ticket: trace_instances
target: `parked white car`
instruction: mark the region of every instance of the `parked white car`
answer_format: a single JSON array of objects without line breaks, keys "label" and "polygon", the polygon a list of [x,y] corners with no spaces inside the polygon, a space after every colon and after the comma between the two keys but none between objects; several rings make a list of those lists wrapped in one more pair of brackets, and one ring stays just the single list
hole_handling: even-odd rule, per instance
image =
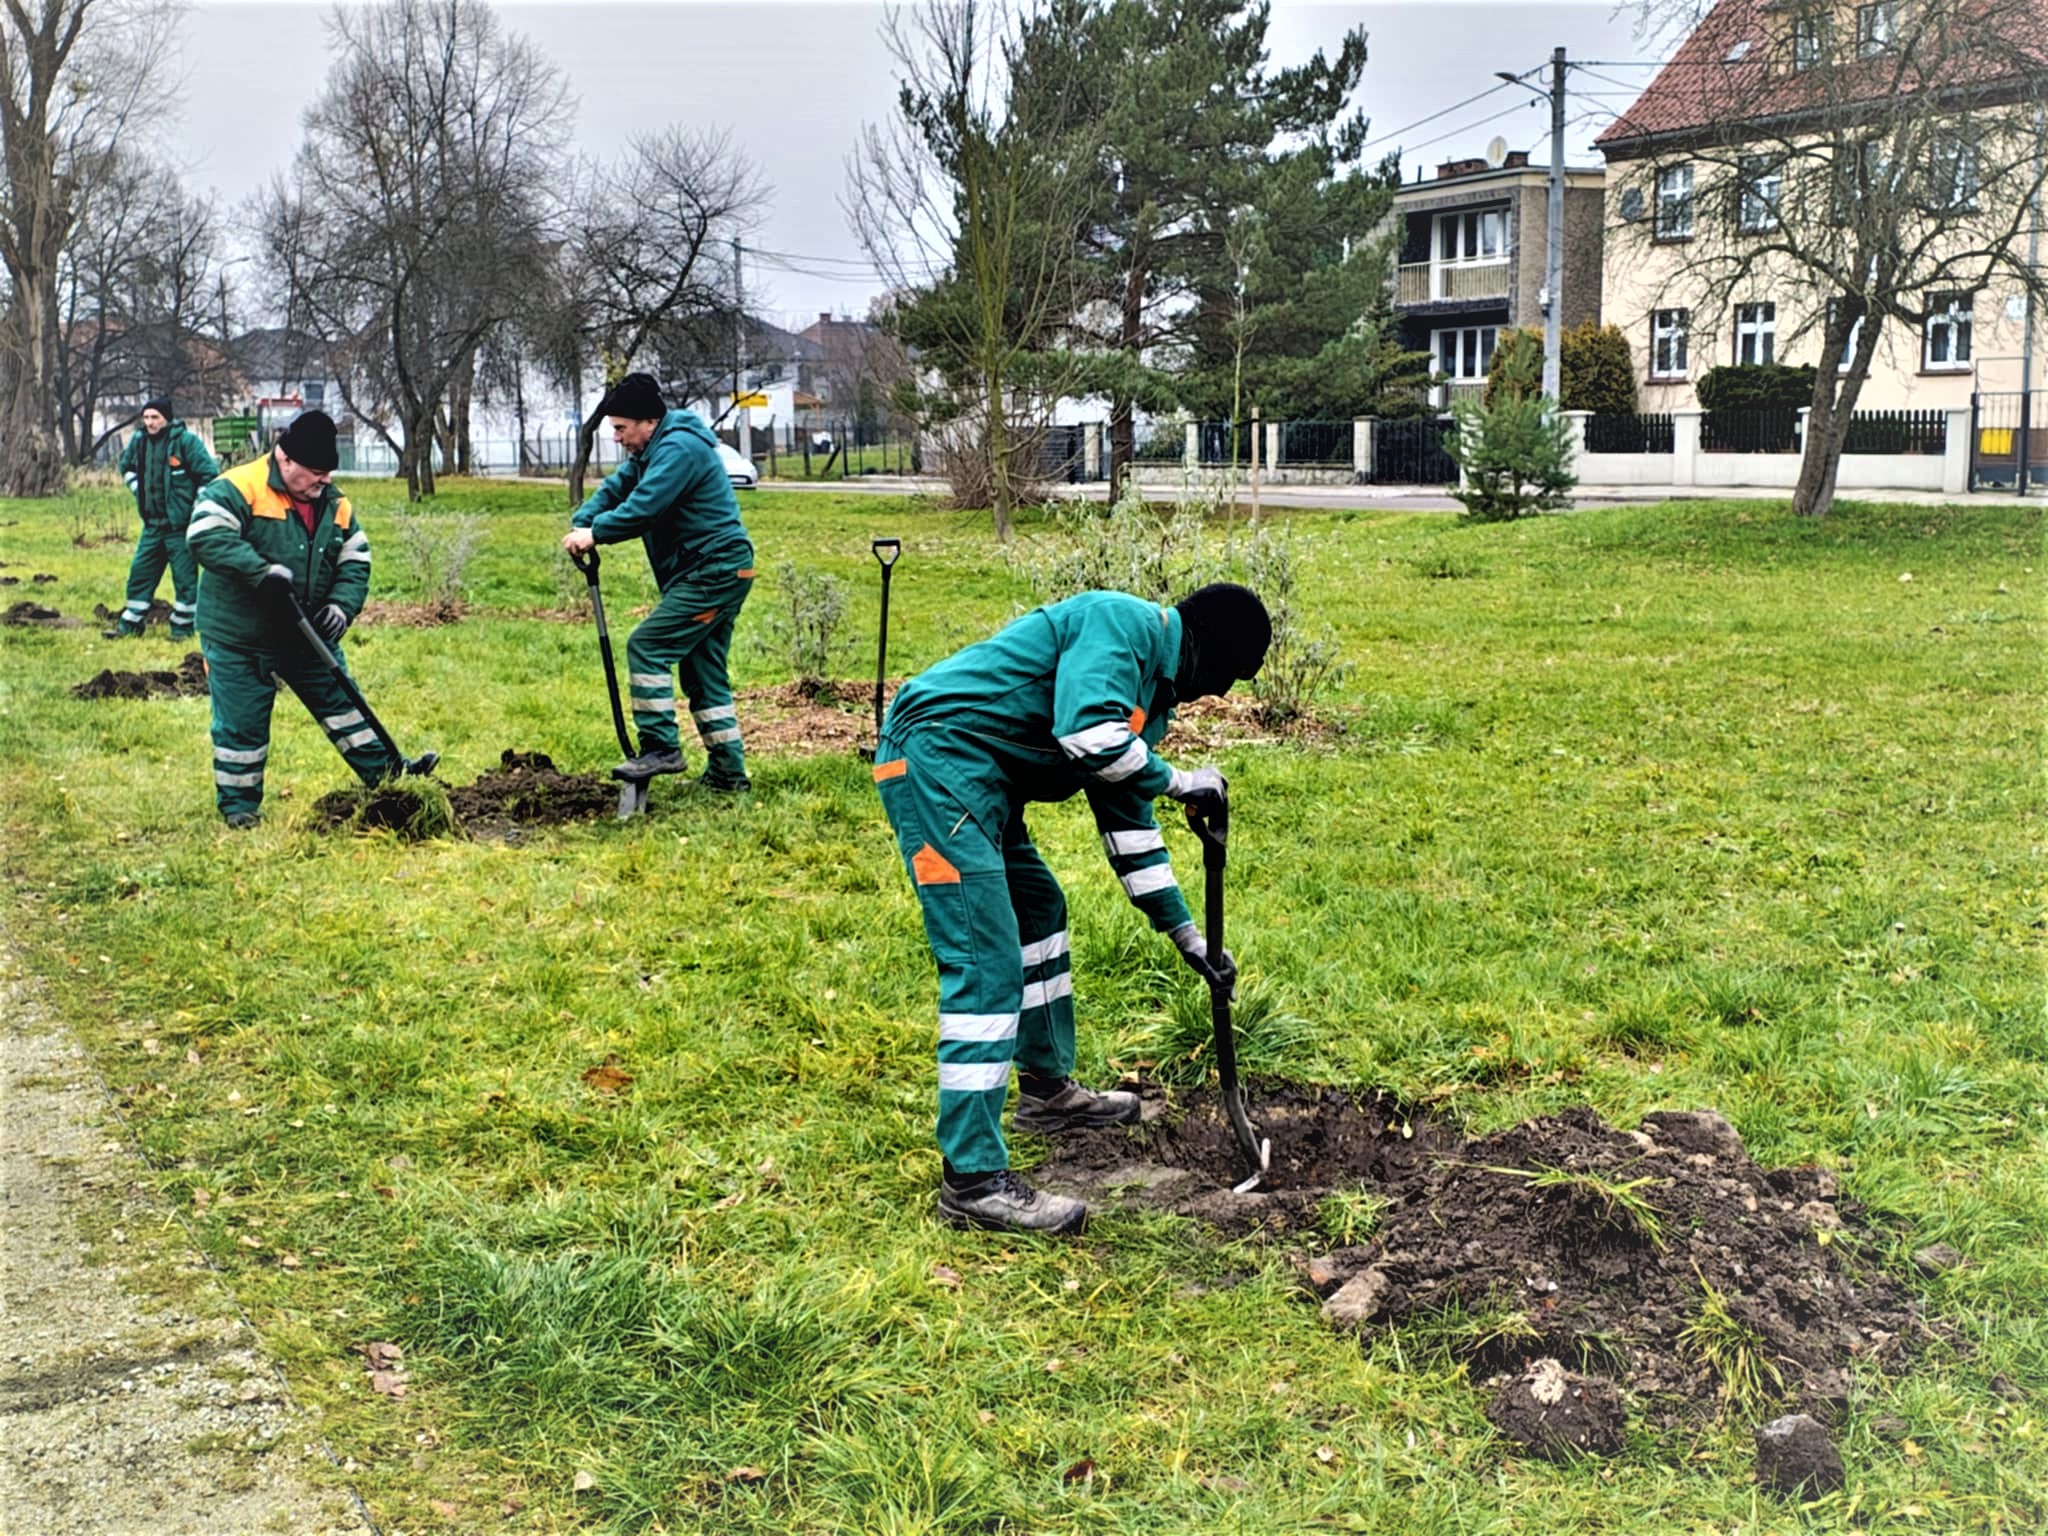
[{"label": "parked white car", "polygon": [[719,457],[730,478],[735,489],[752,489],[758,487],[759,473],[756,465],[733,448],[721,442],[718,446]]}]

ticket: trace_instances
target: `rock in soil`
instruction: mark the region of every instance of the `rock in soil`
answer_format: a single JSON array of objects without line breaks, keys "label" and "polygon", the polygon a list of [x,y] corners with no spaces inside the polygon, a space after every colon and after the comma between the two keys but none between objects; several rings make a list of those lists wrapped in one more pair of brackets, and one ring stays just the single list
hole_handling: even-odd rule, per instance
[{"label": "rock in soil", "polygon": [[0,615],[0,625],[15,627],[71,628],[81,627],[80,621],[66,617],[57,610],[26,601],[15,602]]},{"label": "rock in soil", "polygon": [[1332,1194],[1369,1193],[1385,1203],[1376,1224],[1337,1233],[1351,1244],[1303,1261],[1304,1281],[1332,1324],[1368,1339],[1389,1328],[1424,1329],[1449,1319],[1487,1320],[1486,1328],[1447,1326],[1439,1336],[1477,1379],[1523,1370],[1542,1356],[1619,1383],[1660,1423],[1720,1410],[1722,1382],[1685,1337],[1714,1290],[1733,1320],[1755,1335],[1793,1405],[1831,1416],[1846,1398],[1849,1366],[1899,1364],[1910,1346],[1929,1337],[1908,1287],[1858,1256],[1890,1245],[1858,1242],[1864,1215],[1822,1168],[1761,1169],[1748,1157],[1728,1122],[1708,1112],[1648,1116],[1641,1131],[1620,1131],[1584,1108],[1469,1140],[1391,1100],[1325,1087],[1266,1081],[1247,1085],[1249,1113],[1272,1144],[1272,1166],[1258,1194],[1230,1197],[1240,1158],[1216,1093],[1138,1084],[1144,1112],[1140,1125],[1064,1135],[1032,1181],[1103,1207],[1164,1209],[1206,1221],[1230,1235],[1252,1233],[1324,1249],[1326,1220],[1357,1219],[1323,1215]]},{"label": "rock in soil", "polygon": [[147,699],[163,697],[203,697],[209,693],[205,664],[201,652],[188,652],[175,671],[121,672],[105,669],[90,680],[73,686],[72,696],[83,699]]},{"label": "rock in soil", "polygon": [[1620,1392],[1611,1381],[1570,1372],[1555,1358],[1545,1357],[1501,1385],[1485,1409],[1487,1418],[1504,1434],[1534,1454],[1559,1461],[1580,1454],[1608,1456],[1619,1454],[1624,1447],[1626,1416]]},{"label": "rock in soil", "polygon": [[1844,1464],[1825,1426],[1806,1414],[1791,1414],[1772,1421],[1754,1430],[1757,1480],[1772,1492],[1791,1497],[1813,1498],[1841,1488],[1845,1482]]}]

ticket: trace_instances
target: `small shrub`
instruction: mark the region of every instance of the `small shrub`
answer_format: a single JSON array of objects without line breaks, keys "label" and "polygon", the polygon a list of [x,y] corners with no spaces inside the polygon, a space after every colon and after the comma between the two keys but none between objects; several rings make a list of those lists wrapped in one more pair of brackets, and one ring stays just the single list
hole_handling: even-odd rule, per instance
[{"label": "small shrub", "polygon": [[483,519],[469,514],[449,515],[401,507],[392,516],[388,524],[410,576],[418,590],[420,603],[438,619],[448,623],[460,617],[466,592],[466,571],[483,538]]},{"label": "small shrub", "polygon": [[1192,498],[1165,505],[1148,502],[1134,477],[1127,477],[1120,496],[1105,509],[1087,503],[1060,510],[1053,518],[1060,537],[1056,545],[1040,541],[1008,550],[1009,566],[1024,577],[1037,603],[1051,603],[1086,591],[1107,590],[1125,592],[1167,605],[1200,586],[1223,577],[1224,560],[1207,546],[1205,522],[1209,506]]},{"label": "small shrub", "polygon": [[[1561,334],[1560,389],[1562,410],[1630,414],[1638,412],[1635,365],[1626,335],[1617,327],[1588,321]],[[1491,405],[1505,371],[1521,366],[1525,352],[1533,354],[1533,374],[1540,379],[1547,350],[1541,329],[1525,328],[1503,334],[1489,367],[1483,401]]]},{"label": "small shrub", "polygon": [[1577,483],[1572,467],[1572,435],[1569,422],[1540,391],[1540,349],[1519,346],[1493,387],[1487,404],[1464,399],[1452,408],[1459,430],[1446,439],[1446,450],[1464,471],[1464,484],[1451,492],[1465,507],[1464,519],[1471,522],[1508,521],[1569,505],[1569,493]]},{"label": "small shrub", "polygon": [[1243,554],[1245,584],[1262,598],[1272,622],[1272,638],[1264,664],[1250,686],[1264,724],[1280,728],[1310,715],[1317,700],[1343,683],[1351,669],[1341,658],[1334,631],[1324,624],[1310,628],[1297,605],[1299,561],[1292,533],[1268,525],[1255,528]]},{"label": "small shrub", "polygon": [[765,625],[772,643],[804,692],[814,695],[828,686],[844,644],[843,627],[847,611],[847,586],[837,578],[826,574],[800,571],[790,560],[778,563],[775,574],[776,603]]},{"label": "small shrub", "polygon": [[1720,365],[1705,372],[1696,389],[1702,409],[1710,413],[1791,411],[1811,405],[1817,369],[1809,365],[1795,366],[1774,363],[1761,365]]}]

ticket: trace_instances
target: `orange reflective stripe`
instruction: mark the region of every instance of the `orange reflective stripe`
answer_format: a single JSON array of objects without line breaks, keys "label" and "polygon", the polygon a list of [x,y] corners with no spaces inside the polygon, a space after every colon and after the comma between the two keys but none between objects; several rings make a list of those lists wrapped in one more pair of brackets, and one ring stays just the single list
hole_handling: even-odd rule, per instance
[{"label": "orange reflective stripe", "polygon": [[701,624],[708,624],[716,620],[719,616],[719,610],[715,609],[705,611],[696,615],[694,621]]},{"label": "orange reflective stripe", "polygon": [[927,843],[912,857],[912,867],[916,883],[921,886],[928,885],[960,883],[961,877],[959,871]]},{"label": "orange reflective stripe", "polygon": [[1142,733],[1147,718],[1146,711],[1141,706],[1133,709],[1128,722],[1130,731],[1135,735]]},{"label": "orange reflective stripe", "polygon": [[878,783],[905,776],[907,772],[907,760],[900,759],[891,762],[876,764],[872,771],[874,781]]},{"label": "orange reflective stripe", "polygon": [[738,569],[735,573],[735,579],[752,579],[755,575],[755,570],[751,567]]}]

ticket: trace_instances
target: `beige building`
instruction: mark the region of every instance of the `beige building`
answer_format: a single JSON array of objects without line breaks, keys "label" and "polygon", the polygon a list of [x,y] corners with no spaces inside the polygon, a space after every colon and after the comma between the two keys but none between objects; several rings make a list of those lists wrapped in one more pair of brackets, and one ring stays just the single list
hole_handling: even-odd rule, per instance
[{"label": "beige building", "polygon": [[[2041,391],[2048,368],[2048,307],[2030,303],[2019,267],[2048,257],[2048,234],[2030,252],[2024,201],[2039,180],[2041,102],[2048,97],[2048,6],[2037,0],[2006,6],[2022,36],[2002,44],[1962,87],[1932,85],[1961,53],[1938,59],[1922,26],[1937,0],[1911,11],[1903,0],[1720,0],[1642,95],[1596,142],[1607,161],[1607,231],[1601,312],[1630,337],[1645,412],[1696,409],[1696,381],[1716,365],[1771,362],[1819,365],[1832,295],[1813,277],[1813,253],[1830,241],[1868,261],[1870,218],[1859,225],[1853,199],[1867,197],[1914,209],[1894,242],[1903,272],[1938,275],[1900,298],[1923,316],[1917,324],[1883,321],[1858,411],[1948,410],[1971,405],[1972,395],[2019,392],[2030,311],[2034,317],[2032,387]],[[2022,232],[2001,261],[1983,253],[2016,224]],[[1939,89],[1942,111],[1899,107]],[[1861,151],[1861,164],[1848,167],[1831,144]],[[1885,158],[1901,145],[1912,165],[1896,169]]]}]

